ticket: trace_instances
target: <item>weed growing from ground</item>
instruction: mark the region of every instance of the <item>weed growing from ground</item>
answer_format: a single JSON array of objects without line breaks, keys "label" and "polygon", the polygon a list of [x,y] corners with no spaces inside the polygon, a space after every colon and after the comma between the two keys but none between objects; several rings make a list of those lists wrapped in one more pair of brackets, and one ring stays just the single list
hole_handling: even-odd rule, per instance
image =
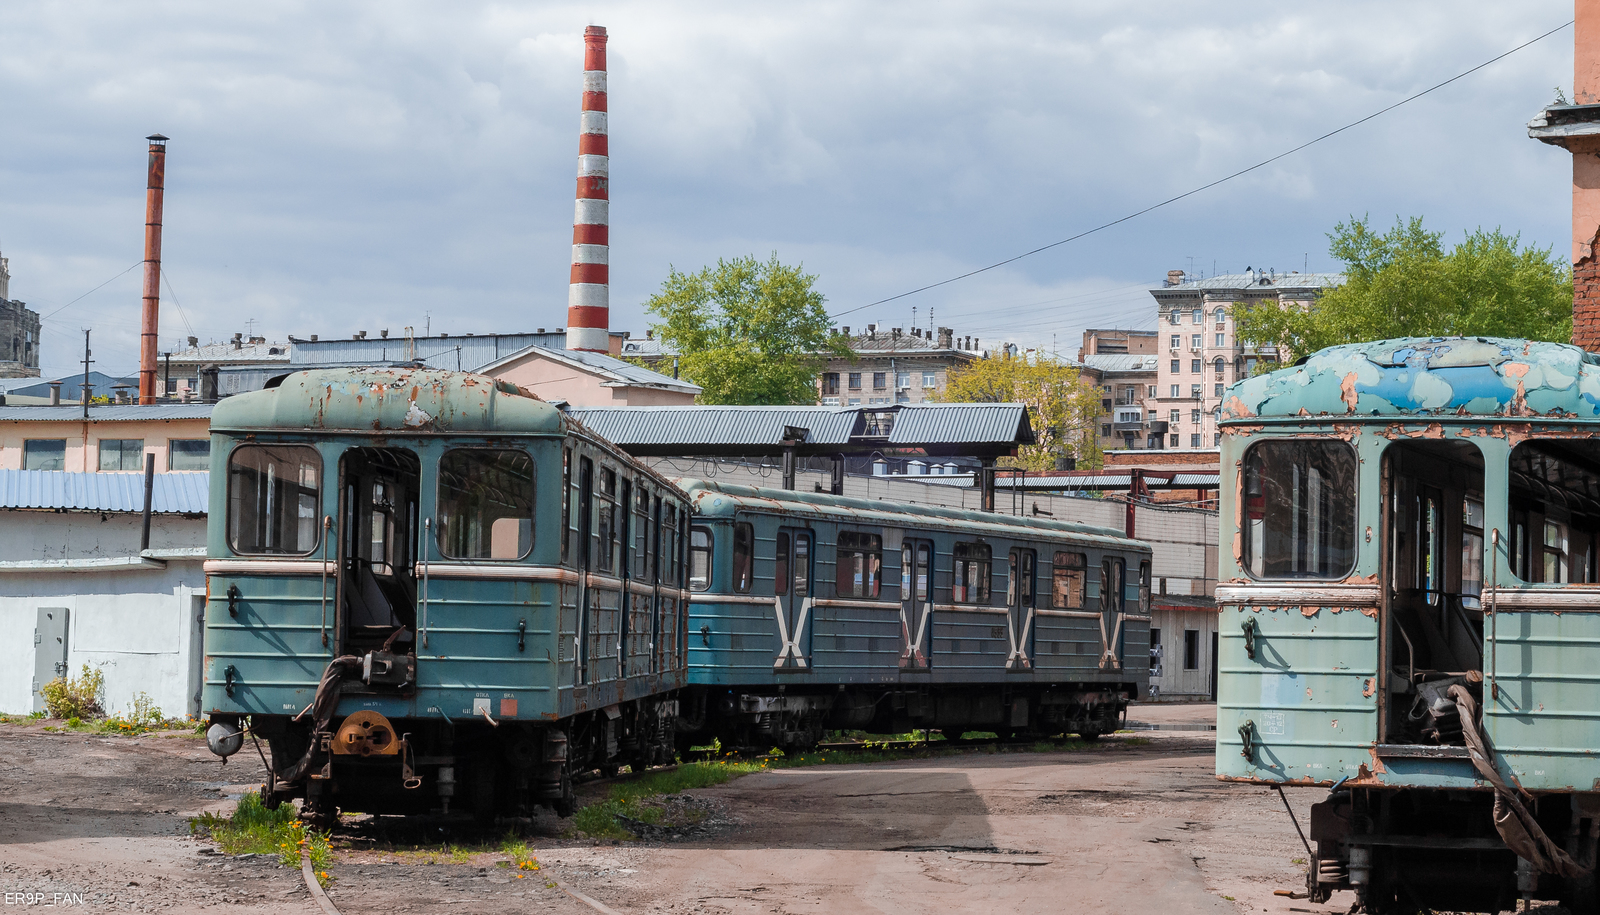
[{"label": "weed growing from ground", "polygon": [[191,834],[210,837],[225,853],[275,855],[285,867],[297,869],[301,866],[301,849],[307,850],[314,870],[318,873],[320,883],[326,886],[329,880],[326,871],[333,861],[326,834],[307,829],[293,806],[284,804],[271,811],[262,803],[259,793],[251,792],[240,799],[233,813],[227,817],[207,813],[190,820]]}]

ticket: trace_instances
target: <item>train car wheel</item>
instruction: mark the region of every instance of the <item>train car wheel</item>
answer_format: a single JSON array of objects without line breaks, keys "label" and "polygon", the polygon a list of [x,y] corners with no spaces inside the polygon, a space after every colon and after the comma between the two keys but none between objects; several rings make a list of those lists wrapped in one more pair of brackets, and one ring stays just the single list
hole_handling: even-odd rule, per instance
[{"label": "train car wheel", "polygon": [[573,816],[578,808],[575,790],[569,773],[563,772],[560,785],[560,797],[552,804],[552,808],[558,817],[565,818]]}]

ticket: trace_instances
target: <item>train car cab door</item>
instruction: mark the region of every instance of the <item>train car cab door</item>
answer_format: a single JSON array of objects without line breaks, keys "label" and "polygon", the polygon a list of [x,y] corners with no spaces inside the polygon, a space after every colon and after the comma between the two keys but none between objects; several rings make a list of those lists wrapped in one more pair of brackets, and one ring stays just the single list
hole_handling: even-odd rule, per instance
[{"label": "train car cab door", "polygon": [[1008,638],[1009,652],[1006,664],[1007,671],[1022,672],[1032,670],[1032,647],[1035,612],[1036,551],[1030,549],[1014,548],[1009,555],[1008,598]]},{"label": "train car cab door", "polygon": [[1118,670],[1122,669],[1121,650],[1122,630],[1125,619],[1124,607],[1125,561],[1119,557],[1106,557],[1102,562],[1100,590],[1100,632],[1102,649],[1098,667],[1103,670]]},{"label": "train car cab door", "polygon": [[412,451],[395,448],[352,448],[340,459],[341,513],[338,565],[338,654],[363,656],[374,651],[404,655],[413,651],[418,624],[415,567],[420,479],[420,461]]},{"label": "train car cab door", "polygon": [[810,658],[810,635],[809,620],[812,603],[812,583],[814,534],[807,530],[782,527],[776,535],[776,556],[774,580],[776,617],[780,647],[774,662],[774,670],[808,670]]},{"label": "train car cab door", "polygon": [[905,539],[902,549],[900,618],[903,644],[899,664],[903,671],[927,671],[930,667],[931,618],[933,606],[931,593],[933,544],[927,540]]}]

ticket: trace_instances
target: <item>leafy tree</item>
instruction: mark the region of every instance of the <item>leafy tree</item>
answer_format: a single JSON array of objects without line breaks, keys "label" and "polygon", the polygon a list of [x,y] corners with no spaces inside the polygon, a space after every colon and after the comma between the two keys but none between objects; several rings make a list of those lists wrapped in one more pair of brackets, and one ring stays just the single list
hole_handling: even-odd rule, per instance
[{"label": "leafy tree", "polygon": [[1054,469],[1057,457],[1074,456],[1080,467],[1099,467],[1103,456],[1094,430],[1101,410],[1100,393],[1095,387],[1082,383],[1078,368],[1041,353],[1013,355],[1004,350],[950,371],[940,401],[958,403],[1023,403],[1028,407],[1038,444],[1020,447],[1018,457],[1000,461],[1001,465],[1036,470]]},{"label": "leafy tree", "polygon": [[1267,300],[1238,309],[1238,338],[1263,344],[1277,344],[1291,361],[1330,345],[1406,336],[1499,336],[1566,342],[1571,336],[1573,287],[1569,266],[1549,248],[1521,247],[1519,235],[1479,229],[1466,234],[1464,240],[1446,253],[1442,233],[1425,229],[1421,217],[1398,221],[1387,234],[1373,232],[1366,217],[1351,220],[1329,233],[1330,253],[1344,263],[1345,284],[1327,290],[1309,310],[1293,302]]},{"label": "leafy tree", "polygon": [[802,266],[783,266],[775,253],[764,263],[749,255],[686,274],[672,268],[660,291],[645,303],[645,310],[663,320],[650,326],[663,341],[680,351],[680,373],[704,389],[698,401],[708,404],[812,404],[817,402],[816,376],[831,355],[850,356],[847,338],[831,331],[824,296],[813,288],[817,276],[804,273]]}]

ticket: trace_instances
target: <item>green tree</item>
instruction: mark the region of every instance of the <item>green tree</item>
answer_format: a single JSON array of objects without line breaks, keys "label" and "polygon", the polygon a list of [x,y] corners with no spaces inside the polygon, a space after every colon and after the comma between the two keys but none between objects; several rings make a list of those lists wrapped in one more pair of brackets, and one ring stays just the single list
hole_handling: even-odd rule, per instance
[{"label": "green tree", "polygon": [[1307,310],[1294,303],[1267,300],[1238,309],[1236,330],[1240,339],[1263,345],[1278,344],[1291,361],[1331,345],[1405,336],[1500,336],[1566,342],[1571,336],[1573,286],[1569,266],[1548,247],[1521,246],[1519,235],[1479,229],[1465,234],[1464,240],[1446,253],[1441,232],[1427,230],[1420,217],[1399,221],[1385,234],[1374,233],[1367,218],[1352,218],[1329,233],[1331,255],[1344,263],[1345,283],[1327,291]]},{"label": "green tree", "polygon": [[1100,466],[1103,455],[1094,431],[1101,409],[1099,390],[1082,382],[1078,368],[1040,353],[1013,356],[1002,349],[996,354],[950,370],[940,401],[958,403],[1024,403],[1029,409],[1037,444],[1020,447],[1017,458],[1000,460],[1000,465],[1037,470],[1054,469],[1057,457],[1073,456],[1081,469]]},{"label": "green tree", "polygon": [[645,302],[645,310],[662,320],[650,327],[666,343],[679,351],[681,374],[704,389],[698,402],[709,404],[812,404],[817,402],[816,376],[831,356],[850,356],[847,338],[831,331],[824,296],[813,288],[817,277],[803,272],[802,266],[781,265],[775,252],[766,263],[751,256],[724,261],[690,274],[671,269],[660,291]]}]

